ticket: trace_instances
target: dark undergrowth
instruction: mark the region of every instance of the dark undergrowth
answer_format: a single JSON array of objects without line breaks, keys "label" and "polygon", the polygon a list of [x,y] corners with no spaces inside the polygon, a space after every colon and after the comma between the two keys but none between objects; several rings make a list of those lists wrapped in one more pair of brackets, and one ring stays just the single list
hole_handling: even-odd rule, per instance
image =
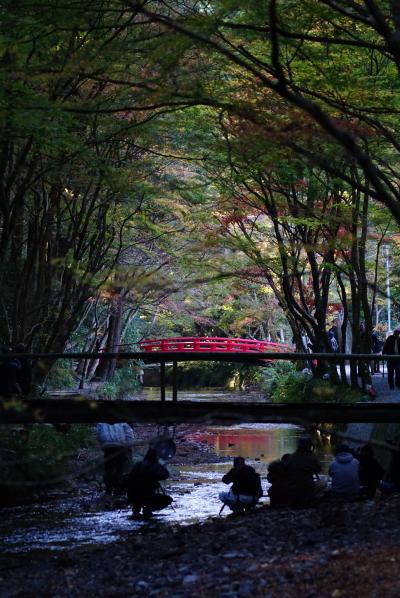
[{"label": "dark undergrowth", "polygon": [[48,424],[35,424],[20,426],[0,426],[0,506],[28,502],[63,484],[78,453],[82,449],[94,445],[94,434],[90,426],[84,425],[63,425],[55,426]]}]

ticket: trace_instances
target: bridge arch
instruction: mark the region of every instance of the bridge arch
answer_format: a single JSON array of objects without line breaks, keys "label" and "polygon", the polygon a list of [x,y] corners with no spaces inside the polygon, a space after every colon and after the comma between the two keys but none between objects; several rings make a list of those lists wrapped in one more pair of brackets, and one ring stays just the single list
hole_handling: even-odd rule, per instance
[{"label": "bridge arch", "polygon": [[[177,401],[177,367],[178,359],[174,358],[174,354],[179,353],[193,354],[192,358],[197,361],[202,359],[202,353],[206,354],[235,354],[235,361],[241,361],[240,355],[255,355],[258,353],[287,353],[291,350],[287,344],[249,339],[226,337],[170,337],[164,338],[144,339],[138,343],[141,350],[148,354],[153,354],[162,353],[163,355],[171,353],[172,363],[173,368],[172,375],[172,400]],[[160,361],[160,388],[161,400],[165,401],[166,392],[165,373],[165,361]],[[272,362],[273,358],[262,358],[258,364],[262,366],[262,362]]]}]

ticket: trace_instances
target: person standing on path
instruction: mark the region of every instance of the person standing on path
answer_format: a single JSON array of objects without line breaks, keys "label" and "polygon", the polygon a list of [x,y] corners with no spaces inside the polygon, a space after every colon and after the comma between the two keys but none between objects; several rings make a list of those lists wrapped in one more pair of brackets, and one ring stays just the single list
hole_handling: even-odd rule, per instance
[{"label": "person standing on path", "polygon": [[388,381],[389,387],[393,391],[396,385],[396,388],[400,388],[400,329],[399,327],[394,330],[392,334],[388,336],[384,344],[382,351],[382,355],[399,355],[399,360],[387,360]]},{"label": "person standing on path", "polygon": [[[377,330],[373,330],[371,337],[371,349],[373,354],[380,354],[383,346],[383,343],[379,337]],[[379,360],[375,360],[371,362],[371,374],[380,373],[380,364]]]}]

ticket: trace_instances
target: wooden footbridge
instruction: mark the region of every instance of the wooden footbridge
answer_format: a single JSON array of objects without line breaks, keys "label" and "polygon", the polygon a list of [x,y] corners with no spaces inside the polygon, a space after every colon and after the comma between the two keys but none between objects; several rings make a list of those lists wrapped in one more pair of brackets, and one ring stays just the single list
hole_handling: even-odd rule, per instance
[{"label": "wooden footbridge", "polygon": [[[83,396],[72,399],[47,399],[13,398],[0,400],[0,424],[41,422],[52,423],[84,423],[132,421],[149,421],[165,424],[186,422],[208,424],[228,424],[240,422],[290,422],[303,424],[313,422],[400,422],[400,403],[320,403],[274,404],[262,401],[256,402],[196,402],[178,401],[177,374],[178,363],[185,361],[211,361],[241,363],[265,368],[273,360],[305,361],[315,360],[336,361],[368,361],[372,360],[389,361],[399,357],[363,354],[292,353],[287,345],[254,341],[248,339],[193,338],[149,339],[140,343],[141,351],[110,353],[71,353],[27,354],[18,356],[37,360],[78,359],[124,359],[135,360],[147,364],[160,364],[160,401],[124,400],[93,400]],[[168,363],[172,363],[172,401],[166,401],[165,368]]]}]

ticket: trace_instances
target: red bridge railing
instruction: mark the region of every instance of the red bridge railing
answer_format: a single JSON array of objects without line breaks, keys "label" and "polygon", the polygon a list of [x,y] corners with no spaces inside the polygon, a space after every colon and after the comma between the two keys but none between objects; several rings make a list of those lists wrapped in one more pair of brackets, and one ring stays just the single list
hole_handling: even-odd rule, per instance
[{"label": "red bridge railing", "polygon": [[168,352],[184,351],[231,352],[242,352],[247,353],[268,352],[285,353],[290,351],[289,345],[281,343],[277,343],[250,339],[217,337],[171,337],[173,338],[155,339],[147,339],[143,340],[139,343],[139,347],[146,352],[155,352],[159,351]]}]

